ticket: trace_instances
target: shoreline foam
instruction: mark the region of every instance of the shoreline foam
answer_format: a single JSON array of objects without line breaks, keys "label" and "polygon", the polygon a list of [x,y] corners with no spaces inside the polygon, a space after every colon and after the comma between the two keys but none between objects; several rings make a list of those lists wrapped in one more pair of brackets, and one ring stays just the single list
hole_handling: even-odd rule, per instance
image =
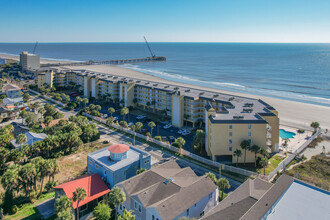
[{"label": "shoreline foam", "polygon": [[[247,93],[235,92],[212,88],[189,84],[187,83],[181,83],[165,79],[149,74],[126,68],[120,66],[102,65],[88,65],[86,66],[71,66],[65,67],[71,69],[84,69],[92,71],[127,77],[138,78],[145,80],[153,81],[161,83],[166,83],[174,85],[182,86],[212,91],[237,96],[241,96],[258,99],[261,99],[276,108],[279,113],[280,123],[286,125],[307,130],[311,129],[310,124],[313,121],[318,121],[322,128],[330,129],[330,107],[293,101],[291,101],[275,98],[264,96],[262,94],[258,95],[254,95]],[[15,56],[11,56],[5,55],[0,54],[0,57],[6,57],[14,60]],[[54,63],[54,61],[49,60],[45,59],[41,59],[43,63]],[[19,58],[16,55],[16,60]],[[69,62],[67,61],[59,61],[62,62]]]}]

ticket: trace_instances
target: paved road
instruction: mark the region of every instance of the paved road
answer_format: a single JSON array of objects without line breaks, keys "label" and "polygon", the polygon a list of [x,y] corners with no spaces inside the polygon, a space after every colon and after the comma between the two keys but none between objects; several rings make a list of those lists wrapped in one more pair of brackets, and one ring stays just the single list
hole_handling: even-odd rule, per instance
[{"label": "paved road", "polygon": [[37,205],[36,206],[36,207],[39,211],[41,215],[42,215],[44,219],[46,219],[54,215],[55,212],[54,207],[55,202],[55,198],[53,198]]}]

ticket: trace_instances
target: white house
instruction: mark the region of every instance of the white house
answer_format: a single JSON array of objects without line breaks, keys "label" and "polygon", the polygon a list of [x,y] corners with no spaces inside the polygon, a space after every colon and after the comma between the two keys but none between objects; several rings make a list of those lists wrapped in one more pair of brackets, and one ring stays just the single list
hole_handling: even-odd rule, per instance
[{"label": "white house", "polygon": [[43,133],[35,133],[28,131],[29,132],[25,132],[24,135],[26,136],[27,140],[26,142],[22,144],[18,144],[16,143],[16,139],[12,140],[11,143],[16,149],[20,149],[22,147],[20,146],[27,145],[34,145],[32,144],[38,141],[43,140],[49,136]]}]

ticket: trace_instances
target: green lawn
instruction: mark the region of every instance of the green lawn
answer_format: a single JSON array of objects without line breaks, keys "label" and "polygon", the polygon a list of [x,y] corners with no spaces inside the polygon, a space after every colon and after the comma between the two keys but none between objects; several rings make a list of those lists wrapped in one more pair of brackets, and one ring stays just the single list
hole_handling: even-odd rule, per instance
[{"label": "green lawn", "polygon": [[[278,155],[275,155],[273,156],[269,159],[269,163],[265,170],[266,175],[267,175],[271,172],[276,168],[277,168],[280,163],[286,158]],[[263,169],[260,169],[260,172],[263,173]]]},{"label": "green lawn", "polygon": [[36,207],[36,205],[49,199],[54,197],[55,196],[55,192],[49,192],[51,193],[46,193],[42,195],[33,203],[27,203],[18,205],[18,211],[16,214],[12,215],[8,215],[7,214],[6,219],[29,219],[41,219],[42,216],[41,215]]}]

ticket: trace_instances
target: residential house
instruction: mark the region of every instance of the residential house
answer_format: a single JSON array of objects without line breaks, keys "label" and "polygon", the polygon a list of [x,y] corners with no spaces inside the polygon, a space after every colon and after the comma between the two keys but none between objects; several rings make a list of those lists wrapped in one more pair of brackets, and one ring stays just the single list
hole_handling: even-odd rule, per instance
[{"label": "residential house", "polygon": [[24,135],[25,135],[27,140],[26,142],[22,144],[18,144],[16,143],[16,139],[12,140],[11,143],[16,149],[20,149],[23,145],[30,145],[30,146],[34,144],[32,143],[36,143],[35,142],[43,140],[49,136],[43,133],[36,133],[28,131],[29,132],[25,132]]},{"label": "residential house", "polygon": [[[79,187],[84,189],[86,193],[85,199],[79,202],[79,216],[83,218],[85,216],[92,212],[99,202],[101,202],[110,191],[110,190],[98,174],[88,174],[77,179],[59,185],[54,187],[55,191],[55,200],[61,196],[66,195],[70,200],[73,196],[73,192]],[[72,209],[76,215],[77,202],[73,200],[72,205]]]},{"label": "residential house", "polygon": [[292,219],[297,219],[301,220],[308,219],[330,219],[330,214],[329,210],[330,204],[330,192],[318,188],[297,180],[290,176],[283,175],[273,184],[262,180],[258,178],[254,180],[249,179],[233,192],[231,193],[222,201],[202,218],[201,220],[216,220],[220,219],[241,220],[246,220],[269,219],[273,220]]},{"label": "residential house", "polygon": [[11,124],[14,128],[13,132],[11,133],[15,136],[13,137],[18,137],[16,136],[22,133],[24,134],[30,130],[29,128],[20,123],[14,122],[11,123]]},{"label": "residential house", "polygon": [[110,146],[88,154],[87,159],[87,169],[88,173],[98,173],[101,177],[112,188],[116,184],[136,175],[136,171],[142,168],[145,169],[150,169],[151,165],[151,159],[150,154],[142,150],[138,149],[134,147],[123,144],[115,144]]},{"label": "residential house", "polygon": [[13,99],[18,98],[22,96],[21,94],[22,92],[21,88],[13,84],[8,83],[2,87],[2,93],[7,95],[5,96],[8,98],[9,98]]},{"label": "residential house", "polygon": [[116,210],[121,214],[124,209],[132,210],[137,220],[167,220],[178,219],[185,216],[191,218],[193,217],[198,218],[202,216],[217,205],[218,195],[218,188],[210,179],[207,175],[201,176],[197,176],[190,167],[182,168],[174,161],[172,160],[154,167],[149,170],[142,173],[118,184],[116,186],[122,189],[126,195],[126,201]]}]

